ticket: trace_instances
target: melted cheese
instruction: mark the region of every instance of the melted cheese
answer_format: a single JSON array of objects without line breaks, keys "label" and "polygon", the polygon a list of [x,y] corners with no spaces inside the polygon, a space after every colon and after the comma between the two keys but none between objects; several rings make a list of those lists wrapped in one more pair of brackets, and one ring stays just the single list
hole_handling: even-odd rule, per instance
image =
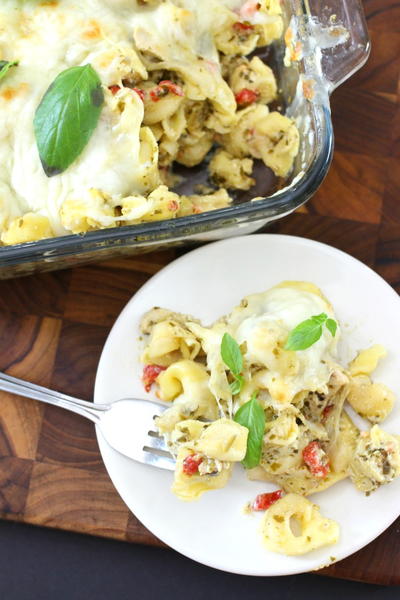
[{"label": "melted cheese", "polygon": [[127,93],[125,123],[111,94],[107,95],[100,121],[88,145],[75,163],[63,174],[48,179],[44,173],[38,155],[33,128],[33,119],[36,108],[50,84],[61,71],[75,65],[91,63],[106,86],[117,83],[134,68],[145,76],[146,72],[129,42],[129,24],[121,20],[117,2],[108,3],[92,0],[80,3],[69,0],[44,4],[26,3],[7,1],[2,4],[0,18],[0,46],[1,58],[7,60],[19,60],[19,66],[9,73],[0,88],[0,129],[2,137],[0,144],[0,178],[11,194],[2,194],[3,212],[10,217],[25,213],[30,210],[49,217],[53,229],[56,234],[66,233],[60,221],[59,210],[64,201],[72,196],[80,199],[90,188],[96,188],[115,198],[129,195],[133,191],[140,194],[146,190],[143,178],[143,165],[139,159],[140,148],[139,135],[143,112],[143,105],[139,98]]},{"label": "melted cheese", "polygon": [[[99,190],[111,207],[120,205],[121,198],[148,193],[160,183],[154,164],[142,153],[141,132],[143,104],[137,95],[128,90],[121,90],[116,98],[107,90],[107,86],[120,84],[124,78],[133,76],[140,80],[147,80],[148,72],[135,49],[148,50],[160,57],[164,63],[187,77],[188,97],[195,99],[210,98],[225,125],[232,121],[236,107],[233,94],[221,76],[217,51],[211,35],[228,19],[232,19],[232,9],[239,10],[243,2],[210,0],[200,3],[195,0],[180,0],[146,4],[131,0],[65,0],[42,2],[21,2],[17,0],[3,0],[0,10],[0,60],[19,60],[19,66],[10,70],[0,87],[0,228],[8,227],[12,220],[29,212],[47,217],[55,236],[68,232],[60,220],[60,208],[66,201],[75,206],[86,203],[92,189]],[[33,130],[33,120],[36,108],[51,83],[60,72],[70,67],[90,63],[97,71],[104,86],[106,97],[99,124],[81,156],[62,174],[47,179],[40,163]],[[99,210],[98,226],[111,226],[116,220],[103,218]],[[146,139],[156,147],[156,142],[151,130],[146,129]]]},{"label": "melted cheese", "polygon": [[331,306],[318,290],[304,288],[300,282],[287,282],[266,292],[247,297],[247,307],[237,309],[232,314],[233,335],[239,344],[246,343],[247,351],[245,356],[248,363],[262,365],[266,368],[257,378],[258,384],[270,390],[272,396],[280,402],[290,402],[297,393],[303,390],[312,390],[325,391],[334,367],[332,357],[335,353],[339,330],[334,339],[326,327],[322,327],[322,337],[305,351],[289,352],[283,349],[290,331],[303,321],[315,315],[326,313],[330,318],[335,318]]}]

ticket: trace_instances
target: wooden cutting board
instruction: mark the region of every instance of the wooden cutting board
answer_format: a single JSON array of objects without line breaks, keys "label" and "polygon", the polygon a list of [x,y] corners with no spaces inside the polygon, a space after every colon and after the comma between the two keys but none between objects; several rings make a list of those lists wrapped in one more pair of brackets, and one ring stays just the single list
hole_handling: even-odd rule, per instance
[{"label": "wooden cutting board", "polygon": [[[333,94],[332,107],[336,144],[334,160],[328,176],[313,200],[298,212],[265,230],[306,237],[328,243],[349,253],[372,267],[400,292],[400,109],[399,105],[400,41],[400,4],[387,0],[366,0],[365,6],[368,17],[373,51],[367,66]],[[125,304],[147,279],[185,250],[171,250],[112,261],[77,269],[0,282],[0,369],[16,376],[86,399],[91,399],[96,369],[101,350],[111,326]],[[162,545],[159,541],[142,526],[117,495],[101,461],[92,424],[75,415],[50,406],[42,406],[30,400],[0,393],[0,518],[140,543]],[[381,584],[400,584],[400,519],[376,540],[358,553],[320,572],[327,575]]]}]

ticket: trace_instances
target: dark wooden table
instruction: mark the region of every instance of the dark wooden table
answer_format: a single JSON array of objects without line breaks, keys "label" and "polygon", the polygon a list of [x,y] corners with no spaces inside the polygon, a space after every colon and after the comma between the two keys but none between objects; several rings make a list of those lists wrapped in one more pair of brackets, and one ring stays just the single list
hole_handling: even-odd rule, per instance
[{"label": "dark wooden table", "polygon": [[[400,3],[389,0],[365,0],[373,49],[369,62],[359,73],[335,92],[331,100],[336,142],[335,156],[329,174],[314,198],[298,212],[273,225],[267,231],[298,235],[325,242],[350,253],[380,273],[396,290],[400,291],[400,115],[399,99],[400,47]],[[16,376],[83,398],[91,398],[98,359],[111,325],[125,304],[147,279],[185,250],[171,250],[106,262],[76,269],[0,282],[0,369]],[[101,460],[92,423],[59,409],[2,393],[0,417],[0,518],[75,531],[138,543],[160,545],[159,541],[142,526],[123,503],[112,486]],[[380,537],[361,551],[321,572],[328,575],[382,584],[400,583],[399,519]]]}]

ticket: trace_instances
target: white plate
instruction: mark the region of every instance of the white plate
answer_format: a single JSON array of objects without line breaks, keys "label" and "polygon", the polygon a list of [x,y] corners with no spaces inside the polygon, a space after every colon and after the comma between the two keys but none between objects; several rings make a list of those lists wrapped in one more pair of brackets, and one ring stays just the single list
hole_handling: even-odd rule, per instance
[{"label": "white plate", "polygon": [[[95,389],[95,402],[104,402],[124,397],[146,397],[140,379],[142,367],[139,361],[139,323],[143,314],[155,305],[194,315],[207,324],[226,313],[246,295],[263,291],[284,279],[308,280],[317,284],[332,302],[343,328],[344,341],[341,346],[341,356],[346,360],[358,350],[376,342],[382,343],[388,350],[388,355],[376,372],[375,379],[383,381],[394,390],[400,390],[400,371],[398,367],[400,322],[400,299],[391,287],[369,268],[350,256],[329,246],[297,237],[268,234],[234,238],[211,244],[188,253],[169,265],[148,281],[129,302],[112,328],[104,348],[98,368]],[[309,571],[342,559],[363,547],[376,537],[396,519],[399,513],[400,479],[381,488],[367,498],[345,480],[326,491],[311,497],[320,505],[322,514],[334,519],[340,524],[341,533],[340,542],[300,557],[289,557],[269,552],[263,547],[258,531],[261,515],[243,515],[242,507],[258,493],[274,488],[268,484],[248,481],[239,465],[226,488],[206,493],[200,500],[190,503],[180,502],[170,491],[172,473],[135,463],[110,448],[98,433],[100,450],[109,475],[124,501],[140,521],[161,540],[179,552],[203,564],[234,573],[266,576],[285,575]],[[400,432],[400,410],[398,405],[383,426],[390,433]]]}]

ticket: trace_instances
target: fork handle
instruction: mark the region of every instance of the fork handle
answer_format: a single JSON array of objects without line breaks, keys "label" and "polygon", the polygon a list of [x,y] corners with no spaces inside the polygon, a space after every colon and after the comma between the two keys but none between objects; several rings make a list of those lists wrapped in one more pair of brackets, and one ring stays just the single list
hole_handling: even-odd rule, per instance
[{"label": "fork handle", "polygon": [[72,397],[20,379],[1,372],[0,373],[0,390],[29,398],[66,409],[89,419],[95,423],[99,422],[102,413],[110,409],[110,405],[104,404],[96,404]]}]

